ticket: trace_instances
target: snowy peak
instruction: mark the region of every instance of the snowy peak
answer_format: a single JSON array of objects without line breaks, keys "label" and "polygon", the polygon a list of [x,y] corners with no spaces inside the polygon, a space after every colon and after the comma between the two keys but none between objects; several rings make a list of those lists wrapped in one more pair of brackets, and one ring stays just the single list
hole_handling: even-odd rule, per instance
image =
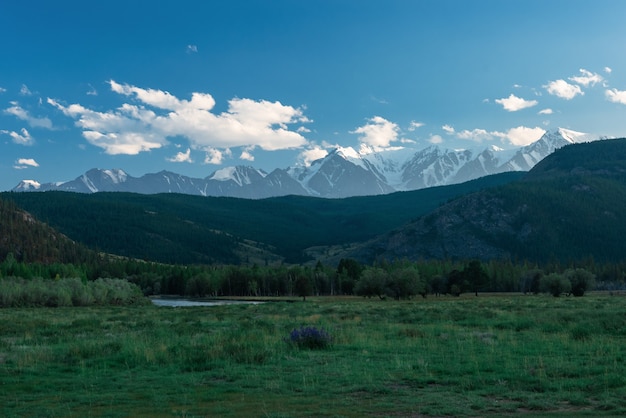
[{"label": "snowy peak", "polygon": [[263,178],[268,174],[263,171],[249,166],[238,166],[234,167],[227,167],[216,171],[206,179],[226,182],[227,181],[231,181],[240,186],[252,184],[256,180]]},{"label": "snowy peak", "polygon": [[27,191],[36,191],[40,189],[41,189],[41,184],[38,182],[34,180],[23,180],[12,190]]},{"label": "snowy peak", "polygon": [[545,133],[538,141],[523,147],[505,150],[494,145],[486,146],[482,149],[465,150],[447,149],[434,145],[419,149],[401,147],[381,148],[363,145],[357,150],[351,147],[337,147],[322,158],[315,161],[309,166],[297,166],[284,169],[276,169],[269,174],[261,170],[248,166],[236,166],[219,169],[204,179],[192,178],[166,171],[135,178],[119,169],[93,169],[72,181],[61,183],[39,183],[33,180],[23,180],[13,191],[30,191],[61,190],[88,193],[103,191],[123,191],[148,194],[157,193],[180,193],[207,196],[224,196],[255,199],[288,195],[304,195],[328,198],[339,198],[364,195],[373,195],[460,183],[488,175],[511,171],[528,171],[544,158],[559,148],[571,144],[606,139],[599,136],[561,128]]},{"label": "snowy peak", "polygon": [[570,143],[581,143],[594,141],[600,139],[604,138],[596,135],[584,133],[579,132],[563,128],[559,128],[556,132],[564,139]]},{"label": "snowy peak", "polygon": [[123,182],[127,180],[128,175],[123,170],[119,169],[114,169],[110,170],[102,170],[102,173],[110,178],[110,179],[113,183],[118,184]]}]

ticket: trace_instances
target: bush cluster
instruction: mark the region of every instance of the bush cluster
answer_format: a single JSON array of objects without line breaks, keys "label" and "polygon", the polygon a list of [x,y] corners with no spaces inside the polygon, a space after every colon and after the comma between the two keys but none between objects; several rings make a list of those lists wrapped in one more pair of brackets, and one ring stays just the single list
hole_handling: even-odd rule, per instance
[{"label": "bush cluster", "polygon": [[125,305],[146,303],[147,299],[143,295],[139,287],[125,280],[107,278],[84,282],[77,278],[66,278],[54,280],[38,278],[28,280],[14,277],[0,278],[0,307],[51,307],[74,306],[105,305]]},{"label": "bush cluster", "polygon": [[327,348],[331,345],[332,339],[330,335],[325,330],[314,327],[307,327],[301,326],[300,328],[293,329],[286,341],[291,344],[299,348],[314,349],[323,349]]}]

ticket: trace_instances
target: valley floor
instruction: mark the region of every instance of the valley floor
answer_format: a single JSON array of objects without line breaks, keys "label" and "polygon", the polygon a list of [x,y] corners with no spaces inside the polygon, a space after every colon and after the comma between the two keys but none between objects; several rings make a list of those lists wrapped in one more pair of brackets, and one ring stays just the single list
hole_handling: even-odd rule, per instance
[{"label": "valley floor", "polygon": [[[306,302],[285,302],[180,308],[149,306],[123,307],[0,309],[0,414],[5,417],[32,416],[115,416],[119,417],[192,416],[356,417],[371,416],[478,416],[524,414],[535,416],[626,415],[626,316],[626,296],[593,295],[577,298],[511,295],[418,299],[400,302],[355,298],[308,298]],[[328,348],[316,350],[295,347],[287,342],[291,331],[303,325],[326,331],[333,340]]]}]

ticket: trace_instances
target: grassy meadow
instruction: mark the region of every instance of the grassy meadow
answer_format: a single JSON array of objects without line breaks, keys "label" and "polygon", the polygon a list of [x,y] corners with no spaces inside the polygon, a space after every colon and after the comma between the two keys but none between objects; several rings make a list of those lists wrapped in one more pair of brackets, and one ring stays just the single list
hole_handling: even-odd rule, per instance
[{"label": "grassy meadow", "polygon": [[[118,307],[0,308],[0,415],[7,417],[157,417],[243,416],[250,417],[476,416],[522,414],[535,416],[626,415],[626,296],[591,295],[580,298],[518,295],[419,299],[398,302],[352,298],[308,298],[306,302],[274,302],[265,304],[183,308],[144,306]],[[295,347],[286,342],[292,330],[304,325],[324,329],[333,337],[331,346],[321,351]]]}]

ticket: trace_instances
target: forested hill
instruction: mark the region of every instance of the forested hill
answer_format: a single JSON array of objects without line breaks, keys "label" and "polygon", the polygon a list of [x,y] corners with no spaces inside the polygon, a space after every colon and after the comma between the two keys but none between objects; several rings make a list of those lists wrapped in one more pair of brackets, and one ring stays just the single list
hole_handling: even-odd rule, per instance
[{"label": "forested hill", "polygon": [[205,197],[176,194],[146,195],[116,192],[89,195],[69,192],[7,193],[0,194],[0,199],[9,200],[72,239],[98,251],[146,260],[182,264],[206,263],[257,264],[281,262],[299,263],[311,260],[305,254],[305,249],[314,246],[334,246],[368,240],[433,210],[450,199],[475,191],[518,180],[524,173],[504,173],[461,184],[386,195],[340,199],[327,199],[293,196],[256,200]]},{"label": "forested hill", "polygon": [[54,262],[73,263],[82,263],[94,257],[95,253],[78,244],[46,225],[36,220],[28,213],[18,208],[14,202],[0,198],[0,261],[4,260],[10,252],[19,261],[46,263]]},{"label": "forested hill", "polygon": [[506,258],[544,262],[553,260],[568,261],[594,258],[598,261],[617,261],[626,258],[624,239],[626,232],[626,138],[566,146],[542,161],[520,181],[468,195],[452,201],[433,212],[395,231],[361,246],[356,250],[342,255],[369,262],[376,259],[463,258]]}]

